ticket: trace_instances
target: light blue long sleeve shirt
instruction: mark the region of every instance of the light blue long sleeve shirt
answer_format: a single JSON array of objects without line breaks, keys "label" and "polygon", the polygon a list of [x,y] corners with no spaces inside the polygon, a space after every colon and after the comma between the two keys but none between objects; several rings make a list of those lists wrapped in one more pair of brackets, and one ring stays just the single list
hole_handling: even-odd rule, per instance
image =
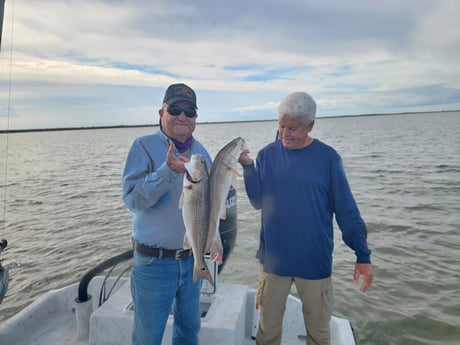
[{"label": "light blue long sleeve shirt", "polygon": [[285,149],[280,140],[268,145],[258,153],[255,166],[244,166],[244,178],[246,190],[250,201],[254,208],[261,209],[261,223],[260,246],[256,256],[264,265],[267,272],[283,276],[300,277],[306,279],[321,279],[329,277],[332,272],[333,232],[333,218],[334,214],[341,231],[344,242],[355,251],[358,263],[370,263],[370,251],[367,246],[367,234],[365,225],[352,194],[342,166],[341,158],[334,149],[318,140],[314,140],[310,145],[302,149]]},{"label": "light blue long sleeve shirt", "polygon": [[[122,180],[123,200],[126,206],[133,212],[132,231],[132,237],[141,243],[153,247],[176,250],[183,248],[185,229],[179,202],[182,191],[184,174],[175,172],[168,167],[165,162],[170,140],[160,129],[157,133],[137,138],[133,143],[129,151],[125,166]],[[198,153],[204,156],[209,167],[211,163],[211,157],[202,144],[194,139],[192,145],[189,150],[190,154]]]}]

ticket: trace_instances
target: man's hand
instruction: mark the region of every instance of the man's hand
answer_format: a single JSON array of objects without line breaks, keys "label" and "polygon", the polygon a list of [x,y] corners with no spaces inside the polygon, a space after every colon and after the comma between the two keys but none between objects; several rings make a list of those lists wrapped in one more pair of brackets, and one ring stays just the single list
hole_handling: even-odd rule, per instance
[{"label": "man's hand", "polygon": [[211,256],[210,254],[211,260],[212,262],[216,262],[219,266],[220,265],[223,263],[223,254],[221,253],[212,253],[211,251]]},{"label": "man's hand", "polygon": [[363,281],[360,290],[364,292],[368,290],[371,287],[373,279],[373,269],[371,264],[357,263],[355,264],[354,275],[354,282],[357,283],[361,274],[363,277]]},{"label": "man's hand", "polygon": [[239,158],[238,161],[241,165],[251,165],[253,164],[253,160],[249,155],[249,150],[246,149],[241,153]]},{"label": "man's hand", "polygon": [[180,155],[176,157],[174,153],[175,151],[175,146],[173,142],[171,140],[169,147],[166,158],[166,163],[169,168],[174,171],[178,173],[185,173],[186,171],[184,164],[184,163],[188,161],[187,157]]}]

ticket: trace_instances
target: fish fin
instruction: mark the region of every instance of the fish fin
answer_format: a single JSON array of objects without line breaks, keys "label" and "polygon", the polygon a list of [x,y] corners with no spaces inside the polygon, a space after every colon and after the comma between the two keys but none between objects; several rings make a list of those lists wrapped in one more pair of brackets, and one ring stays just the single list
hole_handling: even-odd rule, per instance
[{"label": "fish fin", "polygon": [[209,252],[212,254],[217,254],[215,253],[223,254],[223,247],[221,239],[220,234],[217,234],[217,235],[213,237],[210,245]]},{"label": "fish fin", "polygon": [[211,244],[209,253],[210,255],[211,261],[220,265],[223,263],[223,257],[224,251],[220,237],[221,236],[216,236],[213,240]]},{"label": "fish fin", "polygon": [[238,172],[235,168],[233,168],[231,169],[234,174],[235,175],[239,177],[242,177],[242,174]]},{"label": "fish fin", "polygon": [[[234,187],[235,189],[237,185],[238,187],[237,175],[233,174],[232,177],[232,184]],[[240,176],[241,178],[241,175]]]},{"label": "fish fin", "polygon": [[233,166],[226,164],[225,163],[226,168],[232,173],[237,176],[240,177],[242,176]]},{"label": "fish fin", "polygon": [[184,249],[188,249],[192,248],[189,242],[188,237],[186,234],[184,237],[184,241],[183,245]]},{"label": "fish fin", "polygon": [[216,254],[211,254],[211,261],[218,264],[219,265],[221,265],[223,262],[223,253],[214,253]]},{"label": "fish fin", "polygon": [[182,193],[179,200],[179,209],[182,209],[183,208],[184,200],[184,193]]},{"label": "fish fin", "polygon": [[221,220],[226,220],[227,216],[226,212],[226,208],[225,208],[220,212],[219,216]]},{"label": "fish fin", "polygon": [[212,217],[210,217],[209,226],[206,244],[205,251],[207,254],[210,250],[212,243],[213,239],[216,235],[216,233],[218,230],[219,219],[215,219]]}]

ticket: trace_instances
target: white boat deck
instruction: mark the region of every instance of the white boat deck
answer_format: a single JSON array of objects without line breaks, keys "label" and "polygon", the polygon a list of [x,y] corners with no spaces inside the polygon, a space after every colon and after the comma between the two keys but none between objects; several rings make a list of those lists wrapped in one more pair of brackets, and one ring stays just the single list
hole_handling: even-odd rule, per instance
[{"label": "white boat deck", "polygon": [[[99,290],[102,281],[102,277],[97,277],[89,284],[89,293],[93,297],[84,309],[88,307],[93,310],[86,316],[80,310],[83,304],[74,302],[77,296],[78,283],[58,290],[50,291],[13,317],[0,325],[0,344],[33,345],[130,345],[133,319],[129,279],[125,278],[117,285],[117,289],[106,303],[98,307]],[[220,283],[215,294],[202,296],[202,304],[207,313],[202,319],[201,328],[199,336],[200,344],[239,345],[252,345],[256,343],[251,336],[254,331],[254,318],[258,318],[254,308],[255,290],[243,285]],[[305,344],[305,330],[301,310],[301,303],[297,298],[290,296],[287,303],[287,309],[283,323],[283,345],[296,345]],[[348,320],[334,317],[331,323],[332,345],[355,345],[355,340]],[[172,315],[168,321],[162,345],[171,344]],[[89,324],[89,329],[78,325]]]}]

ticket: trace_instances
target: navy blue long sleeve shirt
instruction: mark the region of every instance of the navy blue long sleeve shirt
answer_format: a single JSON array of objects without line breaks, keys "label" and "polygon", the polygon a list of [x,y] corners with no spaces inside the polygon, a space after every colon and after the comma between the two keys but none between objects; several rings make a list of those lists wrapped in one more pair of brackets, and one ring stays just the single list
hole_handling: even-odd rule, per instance
[{"label": "navy blue long sleeve shirt", "polygon": [[367,246],[367,235],[366,228],[351,191],[343,168],[341,158],[333,148],[316,139],[308,146],[301,149],[285,149],[280,141],[269,144],[258,153],[255,166],[244,166],[244,178],[246,191],[249,199],[254,208],[261,209],[261,222],[260,245],[256,256],[264,265],[267,272],[283,276],[300,277],[306,279],[321,279],[329,277],[332,272],[333,234],[333,216],[335,215],[337,223],[341,231],[344,242],[355,251],[358,263],[370,263],[370,251]]}]

